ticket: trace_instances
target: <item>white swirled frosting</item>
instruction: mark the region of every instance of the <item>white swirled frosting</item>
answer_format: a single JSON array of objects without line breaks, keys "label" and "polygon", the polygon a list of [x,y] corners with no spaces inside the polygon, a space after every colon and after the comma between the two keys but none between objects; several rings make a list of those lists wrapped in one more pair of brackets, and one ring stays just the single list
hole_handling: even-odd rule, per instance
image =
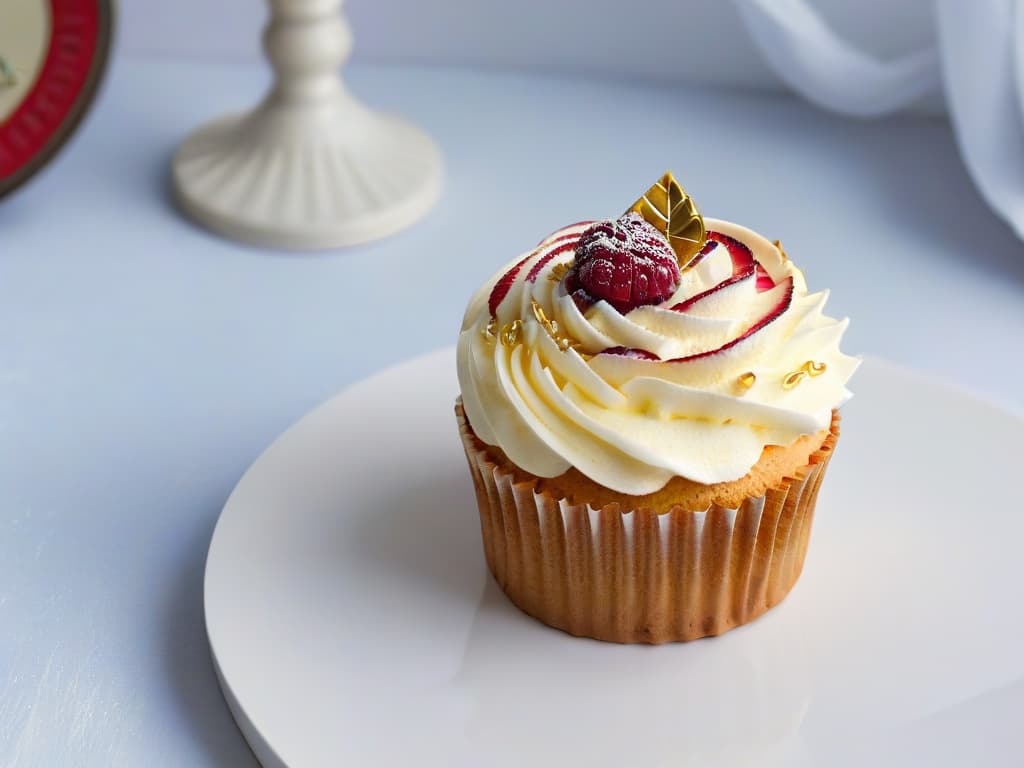
[{"label": "white swirled frosting", "polygon": [[[661,304],[636,308],[623,315],[603,301],[579,306],[558,277],[573,260],[575,245],[588,222],[557,230],[530,253],[503,269],[472,298],[466,312],[457,349],[458,374],[465,412],[474,432],[483,442],[500,448],[514,464],[539,477],[554,477],[573,467],[602,486],[634,496],[657,491],[676,475],[706,484],[736,480],[748,473],[767,445],[788,445],[802,435],[817,433],[829,427],[832,411],[852,395],[845,386],[860,361],[840,353],[839,342],[848,322],[823,315],[827,292],[809,293],[802,273],[771,242],[746,228],[724,221],[705,219],[710,239],[697,265],[684,270],[676,293]],[[556,336],[538,318],[534,302],[555,326]],[[752,254],[756,265],[738,265],[736,253]],[[500,333],[520,319],[519,332]],[[568,338],[575,346],[564,349],[557,338]],[[821,373],[806,373],[810,363]]]}]

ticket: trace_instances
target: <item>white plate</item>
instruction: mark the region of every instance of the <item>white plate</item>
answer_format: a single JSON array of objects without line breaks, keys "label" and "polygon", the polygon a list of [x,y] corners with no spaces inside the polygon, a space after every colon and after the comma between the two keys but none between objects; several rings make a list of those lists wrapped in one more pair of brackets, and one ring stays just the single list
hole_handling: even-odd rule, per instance
[{"label": "white plate", "polygon": [[211,543],[205,581],[206,622],[223,689],[243,730],[264,766],[588,766],[807,766],[1024,765],[1024,599],[1024,514],[1018,497],[1024,430],[1021,420],[907,370],[869,359],[854,379],[855,399],[845,408],[842,438],[822,489],[805,572],[789,597],[760,620],[717,638],[660,647],[613,645],[567,636],[519,613],[495,586],[485,569],[472,490],[452,412],[457,386],[451,349],[392,368],[348,390],[307,416],[272,445],[244,476],[224,509]]}]

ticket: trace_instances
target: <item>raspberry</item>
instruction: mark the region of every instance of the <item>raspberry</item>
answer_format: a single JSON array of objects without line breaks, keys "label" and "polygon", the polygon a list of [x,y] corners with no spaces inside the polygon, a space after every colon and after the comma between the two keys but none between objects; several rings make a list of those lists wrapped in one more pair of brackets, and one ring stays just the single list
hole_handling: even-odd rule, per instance
[{"label": "raspberry", "polygon": [[659,303],[669,298],[679,285],[680,275],[675,252],[664,236],[653,226],[635,212],[630,212],[617,220],[599,222],[583,232],[576,246],[574,266],[567,276],[567,288],[571,294],[581,290],[594,300],[605,300],[618,311],[624,314],[640,306]]}]

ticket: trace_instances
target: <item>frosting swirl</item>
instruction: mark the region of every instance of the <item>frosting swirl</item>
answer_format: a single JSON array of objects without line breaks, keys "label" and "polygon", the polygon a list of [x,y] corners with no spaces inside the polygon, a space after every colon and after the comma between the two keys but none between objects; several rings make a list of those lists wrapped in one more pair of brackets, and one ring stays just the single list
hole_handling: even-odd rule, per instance
[{"label": "frosting swirl", "polygon": [[828,292],[808,293],[803,275],[776,245],[742,226],[706,218],[708,243],[683,272],[675,292],[667,300],[621,313],[605,301],[588,302],[569,292],[564,277],[588,221],[557,230],[532,251],[502,270],[469,301],[457,347],[458,374],[466,416],[481,441],[500,448],[519,467],[539,477],[555,477],[572,466],[599,484],[624,494],[639,495],[660,490],[675,474],[705,484],[732,481],[747,475],[767,445],[788,445],[799,437],[828,429],[832,411],[852,395],[845,386],[860,361],[839,352],[839,341],[848,323],[822,314]]}]

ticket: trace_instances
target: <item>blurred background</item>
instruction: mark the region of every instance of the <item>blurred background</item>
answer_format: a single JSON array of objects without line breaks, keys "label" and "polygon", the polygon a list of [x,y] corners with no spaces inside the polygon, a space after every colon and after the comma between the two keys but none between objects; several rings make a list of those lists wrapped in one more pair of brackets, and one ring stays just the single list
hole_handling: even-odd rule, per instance
[{"label": "blurred background", "polygon": [[[770,72],[748,37],[733,3],[720,0],[647,0],[639,5],[615,0],[518,0],[439,0],[435,2],[348,0],[343,7],[357,36],[352,63],[383,64],[433,64],[583,74],[620,79],[633,78],[718,84],[747,88],[781,89],[781,81]],[[221,62],[253,63],[261,57],[259,40],[267,9],[256,0],[180,0],[170,3],[159,0],[130,0],[121,4],[121,49],[127,56],[185,56]],[[865,51],[886,58],[921,46],[934,36],[933,0],[858,0],[817,0],[812,4],[835,30]]]}]

